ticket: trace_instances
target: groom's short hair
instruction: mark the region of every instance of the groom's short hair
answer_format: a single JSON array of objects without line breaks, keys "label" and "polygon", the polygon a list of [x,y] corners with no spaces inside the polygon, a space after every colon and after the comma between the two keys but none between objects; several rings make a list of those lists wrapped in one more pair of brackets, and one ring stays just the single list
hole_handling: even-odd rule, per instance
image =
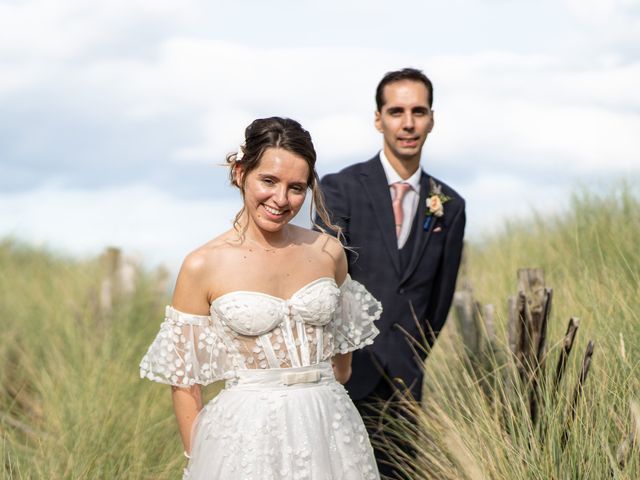
[{"label": "groom's short hair", "polygon": [[429,94],[429,107],[432,107],[433,101],[433,85],[427,76],[420,70],[412,68],[405,68],[401,70],[388,72],[385,75],[379,83],[376,90],[376,99],[377,111],[380,112],[385,102],[384,97],[384,88],[389,84],[405,80],[420,82],[424,84]]}]

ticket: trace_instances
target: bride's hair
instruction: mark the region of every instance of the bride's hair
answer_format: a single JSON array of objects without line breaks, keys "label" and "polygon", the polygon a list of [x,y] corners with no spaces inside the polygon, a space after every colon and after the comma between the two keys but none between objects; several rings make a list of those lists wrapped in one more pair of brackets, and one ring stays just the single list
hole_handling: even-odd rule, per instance
[{"label": "bride's hair", "polygon": [[[231,184],[239,188],[244,198],[245,185],[248,174],[259,166],[261,158],[268,148],[281,148],[299,156],[305,160],[309,168],[309,175],[307,179],[307,184],[312,194],[310,213],[312,225],[321,231],[326,233],[325,228],[314,221],[314,208],[325,227],[331,230],[342,240],[342,228],[332,223],[325,206],[323,195],[320,189],[318,175],[315,168],[316,158],[316,152],[310,134],[296,121],[288,118],[274,117],[254,120],[245,130],[245,141],[238,151],[227,155],[226,160],[230,168],[230,178]],[[234,227],[242,236],[245,230],[241,231],[239,221],[245,209],[244,205],[234,218]],[[243,175],[240,183],[236,177],[236,165],[241,167]]]}]

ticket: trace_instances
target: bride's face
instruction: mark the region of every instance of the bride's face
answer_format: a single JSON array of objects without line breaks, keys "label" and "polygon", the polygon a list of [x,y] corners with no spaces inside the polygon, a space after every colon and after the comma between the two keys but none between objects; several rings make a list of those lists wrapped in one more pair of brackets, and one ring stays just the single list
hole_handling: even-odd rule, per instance
[{"label": "bride's face", "polygon": [[286,150],[278,148],[269,148],[264,153],[258,166],[248,173],[244,186],[244,202],[246,211],[250,221],[263,230],[271,232],[277,231],[293,219],[303,205],[308,188],[309,166],[303,158]]}]

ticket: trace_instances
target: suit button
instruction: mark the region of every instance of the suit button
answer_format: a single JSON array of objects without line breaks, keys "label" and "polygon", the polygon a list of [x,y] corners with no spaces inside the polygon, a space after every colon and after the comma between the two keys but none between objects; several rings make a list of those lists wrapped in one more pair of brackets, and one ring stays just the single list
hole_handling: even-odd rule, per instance
[{"label": "suit button", "polygon": [[403,294],[405,293],[405,289],[404,288],[400,288],[398,291],[399,294]]}]

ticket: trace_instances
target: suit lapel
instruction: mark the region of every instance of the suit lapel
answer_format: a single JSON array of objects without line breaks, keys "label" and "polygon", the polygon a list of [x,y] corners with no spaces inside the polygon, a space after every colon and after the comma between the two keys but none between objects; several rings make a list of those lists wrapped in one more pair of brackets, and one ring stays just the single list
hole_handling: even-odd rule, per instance
[{"label": "suit lapel", "polygon": [[374,215],[384,243],[387,249],[395,269],[400,275],[400,261],[395,230],[395,223],[387,178],[378,155],[369,162],[369,168],[361,173],[361,182],[366,193],[374,209]]},{"label": "suit lapel", "polygon": [[426,173],[422,172],[421,178],[419,202],[416,211],[417,230],[410,262],[406,267],[401,280],[401,284],[408,280],[415,270],[420,261],[424,250],[428,242],[436,222],[432,220],[429,224],[429,228],[426,232],[423,227],[426,211],[426,200],[428,196],[430,187],[429,182],[429,177]]}]

